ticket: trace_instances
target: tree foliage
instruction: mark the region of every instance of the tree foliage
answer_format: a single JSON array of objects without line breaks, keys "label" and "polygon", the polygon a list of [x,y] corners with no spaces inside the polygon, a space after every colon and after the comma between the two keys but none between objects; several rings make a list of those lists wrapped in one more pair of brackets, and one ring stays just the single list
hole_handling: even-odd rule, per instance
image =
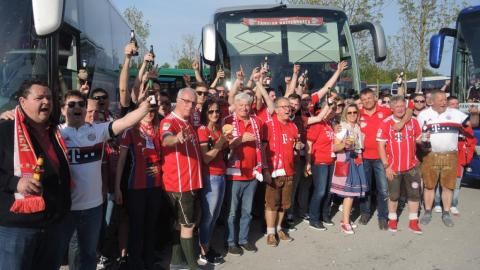
[{"label": "tree foliage", "polygon": [[139,44],[140,48],[146,48],[146,41],[150,34],[150,28],[151,26],[148,20],[145,20],[144,17],[143,12],[134,6],[124,9],[123,15],[127,20],[135,32],[136,38]]},{"label": "tree foliage", "polygon": [[177,62],[177,68],[191,68],[191,63],[192,65],[193,60],[198,58],[198,52],[196,44],[196,39],[192,34],[182,36],[182,40],[180,45],[174,44],[171,48],[174,58]]},{"label": "tree foliage", "polygon": [[[440,28],[449,26],[455,19],[461,7],[456,4],[455,0],[397,0],[400,7],[400,15],[403,19],[402,35],[405,37],[405,42],[409,42],[413,49],[407,49],[403,56],[405,65],[409,62],[415,65],[417,82],[417,92],[421,91],[421,80],[426,64],[428,43],[432,34],[436,33]],[[397,46],[400,48],[406,44],[402,42]]]}]

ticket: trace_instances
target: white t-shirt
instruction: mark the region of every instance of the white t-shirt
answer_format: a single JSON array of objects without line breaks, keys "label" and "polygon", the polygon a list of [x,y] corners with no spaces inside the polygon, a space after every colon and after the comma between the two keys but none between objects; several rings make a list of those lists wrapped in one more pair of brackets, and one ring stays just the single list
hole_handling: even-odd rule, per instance
[{"label": "white t-shirt", "polygon": [[434,111],[431,107],[420,112],[417,118],[423,132],[425,123],[427,125],[427,129],[430,133],[430,140],[432,147],[432,152],[443,152],[458,151],[458,135],[462,127],[462,125],[468,116],[457,109],[447,108],[446,111],[440,114]]},{"label": "white t-shirt", "polygon": [[103,157],[105,142],[110,138],[109,129],[110,121],[105,123],[85,124],[78,129],[64,125],[61,125],[59,129],[67,147],[72,181],[71,194],[72,203],[71,210],[87,210],[98,206],[103,203],[101,166]]}]

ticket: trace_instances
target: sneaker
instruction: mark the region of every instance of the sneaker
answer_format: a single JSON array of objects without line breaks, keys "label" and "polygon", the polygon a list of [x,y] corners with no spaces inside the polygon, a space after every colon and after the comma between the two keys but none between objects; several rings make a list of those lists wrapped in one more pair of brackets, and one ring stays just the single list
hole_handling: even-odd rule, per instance
[{"label": "sneaker", "polygon": [[267,237],[267,245],[272,247],[276,247],[278,246],[278,242],[276,238],[275,234],[268,234]]},{"label": "sneaker", "polygon": [[231,255],[235,256],[239,256],[243,255],[243,249],[238,246],[234,245],[236,246],[229,246],[228,249],[228,254]]},{"label": "sneaker", "polygon": [[334,225],[333,221],[329,218],[327,218],[322,221],[324,225],[328,226],[332,226]]},{"label": "sneaker", "polygon": [[[349,225],[350,225],[352,229],[356,229],[358,227],[357,224],[354,223],[350,221]],[[341,226],[344,224],[342,220],[340,223]]]},{"label": "sneaker", "polygon": [[299,230],[294,226],[294,223],[291,224],[289,223],[284,224],[287,225],[282,229],[284,229],[288,232],[291,232]]},{"label": "sneaker", "polygon": [[102,270],[107,268],[109,263],[109,259],[108,258],[104,256],[100,256],[98,260],[97,267],[97,269]]},{"label": "sneaker", "polygon": [[380,230],[387,230],[389,229],[387,220],[383,219],[379,219],[378,221],[378,225]]},{"label": "sneaker", "polygon": [[258,251],[257,247],[253,244],[249,242],[248,242],[244,244],[240,244],[240,247],[244,249],[244,250],[249,252],[256,253]]},{"label": "sneaker", "polygon": [[426,210],[423,215],[421,219],[420,218],[420,223],[423,225],[425,225],[429,224],[432,218],[432,214],[431,210]]},{"label": "sneaker", "polygon": [[305,214],[300,217],[303,219],[303,222],[309,223],[310,217],[308,214]]},{"label": "sneaker", "polygon": [[442,220],[445,226],[449,227],[453,227],[454,225],[454,223],[449,213],[447,212],[448,213],[443,213],[442,216]]},{"label": "sneaker", "polygon": [[281,230],[277,232],[277,234],[280,240],[290,242],[294,240],[294,239],[289,236],[289,234],[282,230]]},{"label": "sneaker", "polygon": [[457,207],[451,207],[450,210],[451,214],[455,215],[456,216],[460,214],[460,213]]},{"label": "sneaker", "polygon": [[391,232],[397,232],[397,230],[398,220],[388,220],[388,230]]},{"label": "sneaker", "polygon": [[361,216],[359,220],[359,223],[363,225],[367,225],[368,221],[369,223],[370,215],[368,214],[361,214]]},{"label": "sneaker", "polygon": [[442,207],[439,205],[438,205],[433,208],[433,212],[438,213],[442,213]]},{"label": "sneaker", "polygon": [[310,225],[309,227],[313,229],[321,231],[325,231],[326,229],[323,224],[322,222],[317,223],[311,222],[310,221]]},{"label": "sneaker", "polygon": [[349,224],[347,224],[341,223],[341,228],[342,232],[343,232],[348,235],[350,235],[354,234],[354,232],[352,226]]},{"label": "sneaker", "polygon": [[423,233],[418,224],[418,219],[413,219],[415,220],[410,220],[409,223],[409,227],[410,231],[411,231],[416,234],[421,234]]},{"label": "sneaker", "polygon": [[293,224],[294,224],[295,220],[294,221],[294,216],[292,214],[288,214],[286,219],[286,223],[290,225]]}]

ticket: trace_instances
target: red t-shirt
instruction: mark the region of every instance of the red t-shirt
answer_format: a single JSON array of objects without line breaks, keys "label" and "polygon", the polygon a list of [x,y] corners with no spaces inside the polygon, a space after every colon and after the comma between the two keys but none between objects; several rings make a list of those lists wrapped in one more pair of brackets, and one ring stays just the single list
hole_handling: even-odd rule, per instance
[{"label": "red t-shirt", "polygon": [[332,164],[334,160],[332,156],[333,151],[334,133],[331,125],[324,121],[317,123],[310,126],[307,131],[307,140],[312,142],[312,148],[311,152],[313,164]]},{"label": "red t-shirt", "polygon": [[129,189],[143,189],[148,188],[161,187],[162,183],[161,178],[161,161],[160,154],[161,152],[160,145],[161,147],[159,134],[157,133],[152,137],[145,134],[137,129],[132,128],[125,131],[122,136],[121,140],[120,147],[128,148],[131,154],[131,170],[128,179],[128,183],[127,185]]},{"label": "red t-shirt", "polygon": [[[257,164],[256,153],[256,145],[255,141],[248,142],[242,143],[238,146],[231,152],[230,159],[227,165],[227,171],[229,167],[230,168],[234,168],[233,165],[236,162],[240,162],[240,167],[241,175],[230,175],[228,179],[235,180],[251,180],[255,178],[253,174],[253,170]],[[238,136],[242,136],[246,132],[254,134],[253,128],[249,120],[245,121],[239,120],[239,127]],[[265,141],[265,133],[263,121],[258,118],[259,117],[251,116],[256,122],[259,129],[261,141]],[[233,125],[233,114],[224,119],[224,123]]]},{"label": "red t-shirt", "polygon": [[378,153],[378,145],[376,140],[377,132],[381,124],[384,119],[392,114],[390,109],[378,106],[376,106],[375,112],[370,116],[365,113],[365,109],[362,108],[360,111],[361,115],[360,120],[360,125],[362,133],[365,135],[363,157],[366,159],[379,159],[380,157]]},{"label": "red t-shirt", "polygon": [[160,122],[160,134],[162,139],[169,135],[175,136],[182,130],[186,131],[192,138],[183,143],[178,143],[173,146],[167,147],[162,147],[162,152],[164,156],[162,167],[164,189],[168,192],[184,192],[202,188],[201,171],[201,153],[196,132],[188,120],[185,120],[179,117],[173,112]]},{"label": "red t-shirt", "polygon": [[[224,175],[226,171],[226,165],[224,159],[224,154],[225,154],[224,150],[220,150],[214,159],[207,164],[204,163],[203,169],[205,173],[207,173],[210,175]],[[208,144],[210,139],[212,146],[219,140],[222,130],[213,131],[207,128],[206,126],[202,125],[197,130],[198,139],[200,144]]]},{"label": "red t-shirt", "polygon": [[389,164],[390,164],[394,172],[403,172],[411,169],[418,164],[418,160],[416,157],[416,141],[421,135],[421,130],[417,120],[413,118],[405,124],[404,128],[398,132],[392,127],[397,123],[392,115],[388,117],[382,122],[377,134],[377,141],[381,141],[386,142],[386,150]]},{"label": "red t-shirt", "polygon": [[268,109],[265,105],[259,110],[254,110],[252,111],[254,115],[261,119],[264,123],[270,120],[271,119],[271,115],[269,115]]},{"label": "red t-shirt", "polygon": [[[270,121],[265,124],[266,128],[266,136],[268,143],[267,154],[266,152],[269,168],[272,174],[274,169],[273,165],[275,154],[275,143],[280,143],[280,148],[282,155],[283,169],[284,167],[287,176],[292,176],[295,174],[294,153],[294,146],[298,136],[298,132],[297,128],[294,123],[289,120],[284,124],[278,121],[278,125],[275,125],[275,131],[282,137],[280,142],[276,141],[279,140],[278,136],[274,137],[273,124],[272,126],[273,121]],[[272,118],[276,118],[277,116],[273,114]]]}]

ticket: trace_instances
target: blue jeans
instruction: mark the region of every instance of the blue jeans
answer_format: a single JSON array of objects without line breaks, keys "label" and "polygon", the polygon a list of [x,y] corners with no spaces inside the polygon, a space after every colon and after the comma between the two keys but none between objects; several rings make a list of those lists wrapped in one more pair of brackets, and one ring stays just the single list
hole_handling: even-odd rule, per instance
[{"label": "blue jeans", "polygon": [[13,227],[6,227],[0,226],[0,269],[17,270],[43,269],[48,270],[59,270],[61,262],[65,253],[66,249],[60,250],[57,244],[60,242],[60,234],[57,232],[64,226],[63,222],[53,224],[44,229],[25,228]]},{"label": "blue jeans", "polygon": [[309,209],[310,223],[319,223],[321,218],[324,220],[329,219],[330,209],[330,204],[331,200],[330,189],[332,179],[333,171],[333,164],[328,165],[322,164],[314,164],[312,167],[313,187],[314,185],[312,196],[310,202]]},{"label": "blue jeans", "polygon": [[95,270],[97,265],[96,258],[97,245],[99,240],[101,226],[103,215],[103,205],[100,206],[85,210],[72,211],[66,216],[67,223],[59,232],[62,236],[62,238],[58,245],[58,249],[66,250],[69,245],[69,270]]},{"label": "blue jeans", "polygon": [[388,186],[384,167],[380,159],[364,159],[363,162],[365,173],[368,182],[369,194],[363,198],[360,198],[360,213],[371,215],[371,196],[373,192],[372,188],[372,179],[373,173],[375,174],[377,197],[377,211],[378,219],[388,220],[388,210],[387,206],[388,194]]},{"label": "blue jeans", "polygon": [[203,187],[201,191],[202,212],[202,216],[200,224],[200,231],[199,238],[200,244],[204,246],[208,246],[215,227],[216,220],[218,219],[220,213],[225,192],[225,175],[206,175],[203,179]]},{"label": "blue jeans", "polygon": [[[452,200],[451,207],[457,207],[458,205],[458,201],[459,193],[461,185],[462,177],[458,177],[456,181],[455,189],[453,191],[453,195]],[[435,194],[434,203],[435,206],[442,206],[441,201],[441,188],[440,184],[438,184],[435,190]]]},{"label": "blue jeans", "polygon": [[[253,179],[254,180],[242,181],[227,181],[227,193],[229,206],[229,210],[227,232],[227,240],[228,246],[235,246],[237,243],[241,245],[248,243],[248,235],[252,217],[251,213],[253,200],[257,184],[257,180]],[[236,225],[238,216],[237,212],[239,207],[241,208],[241,212],[238,236],[237,235]]]}]

